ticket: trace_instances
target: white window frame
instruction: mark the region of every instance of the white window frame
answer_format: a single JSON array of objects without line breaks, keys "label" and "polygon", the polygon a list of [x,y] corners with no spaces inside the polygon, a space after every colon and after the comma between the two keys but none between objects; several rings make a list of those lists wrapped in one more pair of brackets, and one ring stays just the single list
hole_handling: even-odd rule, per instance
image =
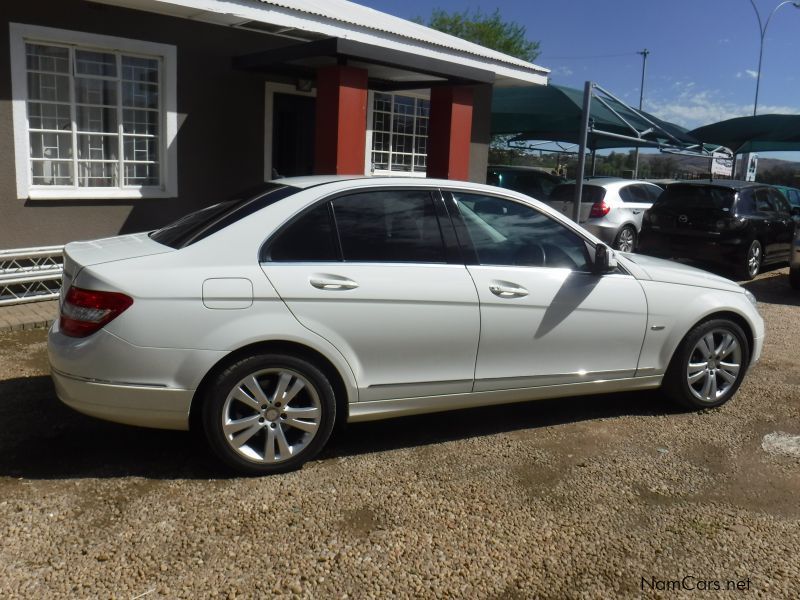
[{"label": "white window frame", "polygon": [[[373,126],[374,98],[375,90],[369,90],[368,95],[367,118],[366,143],[365,148],[365,175],[388,176],[399,177],[422,178],[426,177],[428,171],[396,171],[380,169],[373,169],[372,156]],[[379,93],[411,97],[428,100],[430,99],[430,94],[429,90],[413,90],[397,92],[381,92],[378,90]]]},{"label": "white window frame", "polygon": [[311,97],[316,97],[316,87],[307,92],[299,91],[295,85],[282,83],[270,82],[265,82],[265,107],[264,112],[265,116],[264,129],[264,182],[273,180],[272,171],[273,124],[274,118],[274,94],[278,93],[292,95]]},{"label": "white window frame", "polygon": [[[177,102],[177,51],[176,46],[117,37],[16,23],[9,23],[12,96],[12,108],[17,194],[18,199],[125,199],[178,197],[177,153],[177,135],[178,125]],[[32,184],[27,106],[28,95],[27,84],[26,43],[34,43],[75,46],[95,50],[154,56],[161,58],[161,75],[159,84],[160,106],[160,129],[159,168],[161,184],[157,186],[144,186],[136,188],[108,187],[86,188],[70,186],[36,186]]]}]

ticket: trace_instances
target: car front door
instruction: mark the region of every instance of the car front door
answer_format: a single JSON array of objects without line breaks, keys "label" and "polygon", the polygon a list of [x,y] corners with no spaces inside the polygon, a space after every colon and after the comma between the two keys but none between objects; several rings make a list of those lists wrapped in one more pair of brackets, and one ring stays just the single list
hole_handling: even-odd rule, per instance
[{"label": "car front door", "polygon": [[322,202],[302,214],[271,239],[262,258],[262,269],[299,322],[337,347],[352,366],[359,388],[359,401],[365,401],[469,392],[472,388],[479,333],[479,311],[476,290],[457,249],[455,235],[445,211],[440,192],[427,189],[383,190],[357,192]]},{"label": "car front door", "polygon": [[592,274],[589,270],[587,241],[577,233],[555,219],[526,204],[502,198],[454,192],[447,201],[455,215],[460,240],[467,245],[468,268],[477,288],[480,300],[481,334],[475,373],[475,391],[483,391],[578,383],[631,377],[635,375],[646,328],[647,312],[644,291],[633,277],[622,271],[601,275]]}]

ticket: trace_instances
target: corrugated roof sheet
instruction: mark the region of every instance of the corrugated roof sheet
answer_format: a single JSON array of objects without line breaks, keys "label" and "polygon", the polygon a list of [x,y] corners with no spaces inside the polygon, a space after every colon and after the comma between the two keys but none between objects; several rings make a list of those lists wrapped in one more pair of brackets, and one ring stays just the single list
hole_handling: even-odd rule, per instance
[{"label": "corrugated roof sheet", "polygon": [[381,32],[470,54],[495,61],[543,72],[549,70],[531,63],[430,28],[347,0],[253,0],[261,3],[309,14]]}]

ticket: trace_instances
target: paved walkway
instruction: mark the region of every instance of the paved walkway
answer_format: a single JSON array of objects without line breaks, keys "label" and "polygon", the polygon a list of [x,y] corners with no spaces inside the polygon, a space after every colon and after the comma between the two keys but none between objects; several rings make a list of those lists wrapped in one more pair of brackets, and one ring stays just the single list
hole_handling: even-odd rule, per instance
[{"label": "paved walkway", "polygon": [[58,300],[31,302],[22,304],[6,306],[0,306],[0,332],[26,329],[47,328],[54,320],[58,314]]}]

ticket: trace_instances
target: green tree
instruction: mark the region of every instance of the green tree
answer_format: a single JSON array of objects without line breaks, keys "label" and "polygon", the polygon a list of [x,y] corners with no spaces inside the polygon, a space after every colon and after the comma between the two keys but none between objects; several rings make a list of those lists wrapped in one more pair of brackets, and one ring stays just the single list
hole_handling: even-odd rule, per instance
[{"label": "green tree", "polygon": [[450,13],[438,8],[433,10],[431,15],[426,23],[422,17],[416,17],[414,21],[440,31],[509,55],[531,62],[539,56],[539,42],[528,40],[526,36],[526,28],[518,23],[510,22],[503,22],[498,8],[492,13],[484,13],[479,9],[472,11],[468,10]]}]

